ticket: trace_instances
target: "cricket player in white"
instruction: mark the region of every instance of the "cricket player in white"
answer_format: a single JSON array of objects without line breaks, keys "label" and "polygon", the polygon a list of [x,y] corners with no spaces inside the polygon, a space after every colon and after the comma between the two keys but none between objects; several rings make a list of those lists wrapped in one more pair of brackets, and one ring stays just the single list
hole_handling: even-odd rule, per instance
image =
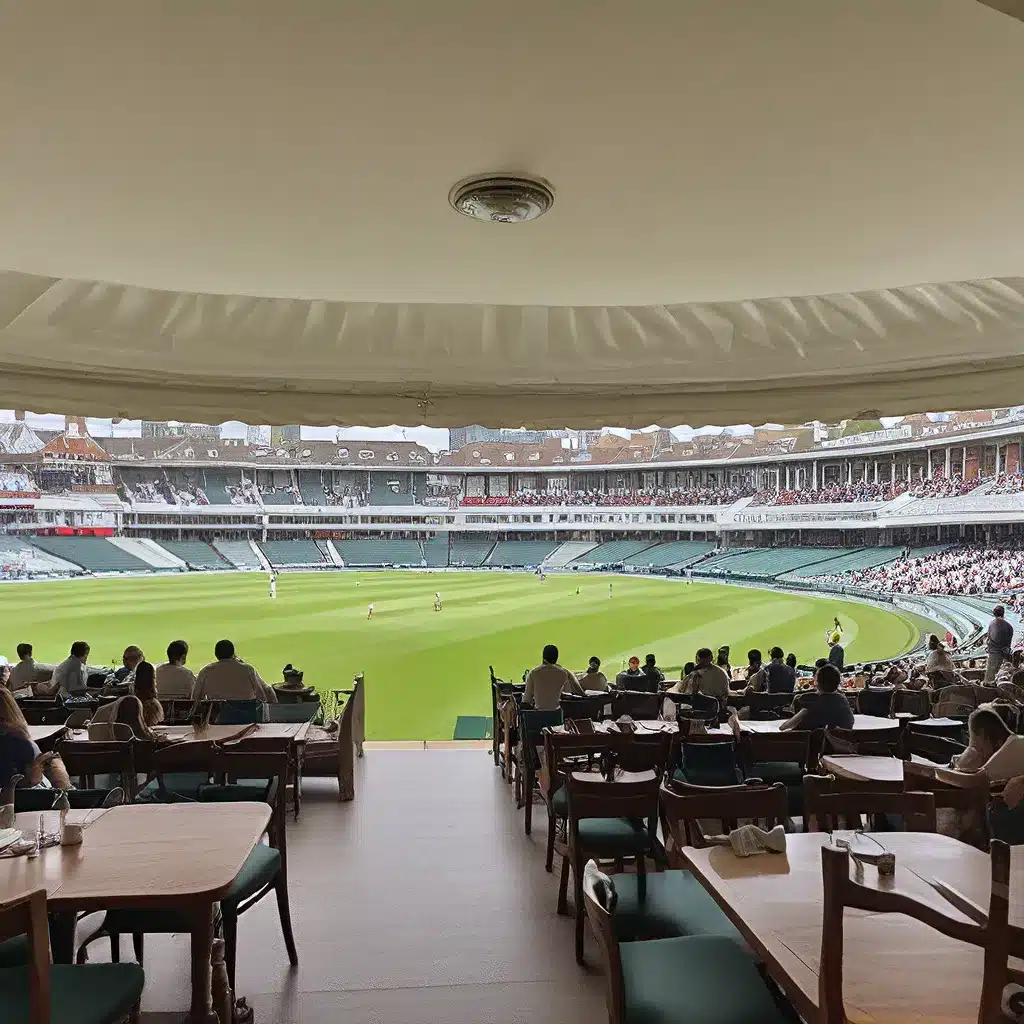
[{"label": "cricket player in white", "polygon": [[272,600],[276,598],[276,573],[272,571],[269,577],[269,596]]},{"label": "cricket player in white", "polygon": [[442,609],[442,603],[441,598],[439,592],[435,592],[434,599],[434,608],[435,612],[440,612]]},{"label": "cricket player in white", "polygon": [[372,617],[374,609],[374,604],[370,603],[368,607],[368,613],[367,617],[369,621]]}]

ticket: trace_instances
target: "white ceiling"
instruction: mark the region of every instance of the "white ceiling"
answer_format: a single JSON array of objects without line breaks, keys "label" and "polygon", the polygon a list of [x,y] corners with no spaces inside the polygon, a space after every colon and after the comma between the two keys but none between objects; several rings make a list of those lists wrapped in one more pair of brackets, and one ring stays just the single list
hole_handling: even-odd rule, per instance
[{"label": "white ceiling", "polygon": [[[105,0],[103,4],[0,3],[0,268],[177,290],[383,302],[636,305],[822,293],[1019,274],[1024,270],[1024,26],[971,0],[516,0],[515,4],[461,0],[183,0]],[[465,174],[512,168],[543,175],[558,192],[553,211],[540,222],[512,226],[480,224],[459,217],[446,205],[449,186]]]},{"label": "white ceiling", "polygon": [[[972,0],[474,0],[178,0],[106,0],[101,5],[0,1],[0,404],[81,414],[312,423],[550,424],[758,422],[989,405],[1018,401],[1024,372],[1024,24]],[[555,208],[542,220],[520,225],[481,224],[458,216],[446,204],[450,185],[467,174],[496,170],[541,174],[556,188]]]}]

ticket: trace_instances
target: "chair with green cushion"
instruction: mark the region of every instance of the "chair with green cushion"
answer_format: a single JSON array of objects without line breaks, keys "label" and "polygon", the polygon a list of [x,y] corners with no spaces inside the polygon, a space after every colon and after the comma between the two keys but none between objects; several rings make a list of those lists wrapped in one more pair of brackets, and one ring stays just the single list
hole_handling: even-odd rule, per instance
[{"label": "chair with green cushion", "polygon": [[219,725],[245,725],[266,722],[268,703],[261,700],[223,700],[215,703],[216,713],[215,722]]},{"label": "chair with green cushion", "polygon": [[792,730],[785,732],[757,733],[743,731],[740,742],[740,757],[742,770],[745,778],[758,780],[766,784],[781,782],[786,786],[789,799],[789,813],[791,817],[800,816],[803,806],[803,777],[812,766],[817,764],[820,754],[823,731]]},{"label": "chair with green cushion", "polygon": [[876,831],[901,831],[936,832],[936,797],[932,791],[904,791],[902,783],[852,784],[835,776],[809,776],[805,777],[805,830],[829,832],[842,828],[861,828],[863,820],[871,822],[869,829]]},{"label": "chair with green cushion", "polygon": [[[285,786],[288,770],[287,748],[273,751],[233,751],[217,748],[212,774],[225,777],[229,782],[203,785],[200,790],[200,802],[267,802],[273,809],[267,832],[270,845],[258,842],[220,903],[225,949],[225,961],[231,988],[235,986],[238,917],[272,891],[276,894],[283,936],[291,965],[296,967],[298,960],[291,924],[287,884],[287,867]],[[101,931],[111,935],[112,950],[118,935],[132,933],[137,957],[141,963],[143,949],[142,935],[146,933],[172,933],[190,930],[177,913],[163,911],[120,910],[107,912]],[[251,778],[271,780],[266,786],[230,781]]]},{"label": "chair with green cushion", "polygon": [[739,768],[735,743],[731,739],[718,742],[696,741],[688,737],[680,743],[678,760],[672,775],[674,781],[685,784],[705,786],[733,786],[742,783],[742,774]]},{"label": "chair with green cushion", "polygon": [[702,934],[619,943],[614,924],[618,896],[616,884],[623,876],[608,877],[600,872],[593,860],[586,865],[582,887],[586,913],[598,942],[607,974],[609,1024],[786,1024],[796,1017],[780,1007],[781,998],[770,990],[749,953],[728,935]]},{"label": "chair with green cushion", "polygon": [[[544,746],[544,757],[539,776],[538,790],[547,809],[548,823],[545,869],[550,873],[553,868],[553,858],[560,824],[568,820],[568,801],[565,778],[569,772],[584,767],[592,767],[600,762],[608,747],[606,734],[578,734],[574,732],[556,732],[548,728],[542,731]],[[564,855],[568,847],[563,840],[560,851]]]},{"label": "chair with green cushion", "polygon": [[200,787],[210,782],[217,747],[213,741],[160,744],[156,744],[146,741],[136,741],[136,768],[146,774],[146,782],[136,795],[135,802],[173,803],[197,801]]},{"label": "chair with green cushion", "polygon": [[311,722],[320,709],[320,701],[303,701],[305,702],[268,704],[266,712],[268,723],[300,723]]},{"label": "chair with green cushion", "polygon": [[562,725],[563,721],[563,714],[561,710],[537,710],[524,707],[519,711],[519,732],[520,742],[515,761],[518,767],[516,782],[517,808],[525,805],[525,832],[529,836],[532,826],[532,796],[539,764],[538,749],[543,743],[542,729]]},{"label": "chair with green cushion", "polygon": [[134,799],[136,788],[135,743],[133,738],[124,741],[64,740],[58,746],[58,752],[71,779],[82,789],[108,790],[119,787],[123,789],[129,801]]},{"label": "chair with green cushion", "polygon": [[658,798],[661,777],[654,771],[638,773],[617,774],[612,782],[595,773],[571,772],[565,777],[568,800],[568,842],[561,869],[557,909],[560,914],[567,913],[567,892],[570,869],[574,879],[575,947],[577,962],[583,963],[584,940],[583,871],[588,858],[614,859],[616,863],[633,862],[639,877],[638,884],[642,889],[647,856],[659,857],[664,853],[657,837]]},{"label": "chair with green cushion", "polygon": [[41,889],[0,905],[0,940],[12,935],[24,936],[19,943],[24,958],[18,966],[9,966],[0,958],[0,1019],[5,1024],[38,1024],[51,1021],[63,1024],[117,1024],[129,1017],[136,1018],[144,984],[144,973],[140,966],[132,964],[52,965],[49,959],[46,891]]}]

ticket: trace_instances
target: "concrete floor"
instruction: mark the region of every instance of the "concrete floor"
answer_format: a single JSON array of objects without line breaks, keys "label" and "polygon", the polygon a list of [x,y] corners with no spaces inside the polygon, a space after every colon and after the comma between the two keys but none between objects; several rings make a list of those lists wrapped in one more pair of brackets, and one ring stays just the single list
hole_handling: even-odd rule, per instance
[{"label": "concrete floor", "polygon": [[[484,750],[376,750],[368,750],[358,769],[356,801],[341,805],[334,782],[316,779],[307,781],[301,821],[289,824],[289,889],[300,964],[293,972],[288,965],[272,896],[239,919],[238,990],[255,1009],[257,1024],[419,1024],[423,1022],[490,1024],[596,1024],[606,1018],[604,981],[594,940],[587,934],[588,968],[578,968],[573,955],[572,920],[555,915],[557,874],[547,875],[542,864],[547,820],[542,808],[535,808],[533,836],[527,838],[510,792]],[[144,1021],[151,1024],[179,1021],[188,1004],[188,939],[183,936],[150,936],[146,943]],[[105,942],[92,948],[101,957]]]}]

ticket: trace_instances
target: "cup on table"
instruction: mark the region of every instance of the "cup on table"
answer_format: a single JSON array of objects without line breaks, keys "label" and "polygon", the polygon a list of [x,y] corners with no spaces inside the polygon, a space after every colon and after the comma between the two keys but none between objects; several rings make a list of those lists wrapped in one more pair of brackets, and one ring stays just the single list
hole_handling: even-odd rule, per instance
[{"label": "cup on table", "polygon": [[66,822],[61,831],[61,839],[60,841],[62,846],[72,846],[79,845],[83,842],[84,831],[83,826],[79,824]]}]

